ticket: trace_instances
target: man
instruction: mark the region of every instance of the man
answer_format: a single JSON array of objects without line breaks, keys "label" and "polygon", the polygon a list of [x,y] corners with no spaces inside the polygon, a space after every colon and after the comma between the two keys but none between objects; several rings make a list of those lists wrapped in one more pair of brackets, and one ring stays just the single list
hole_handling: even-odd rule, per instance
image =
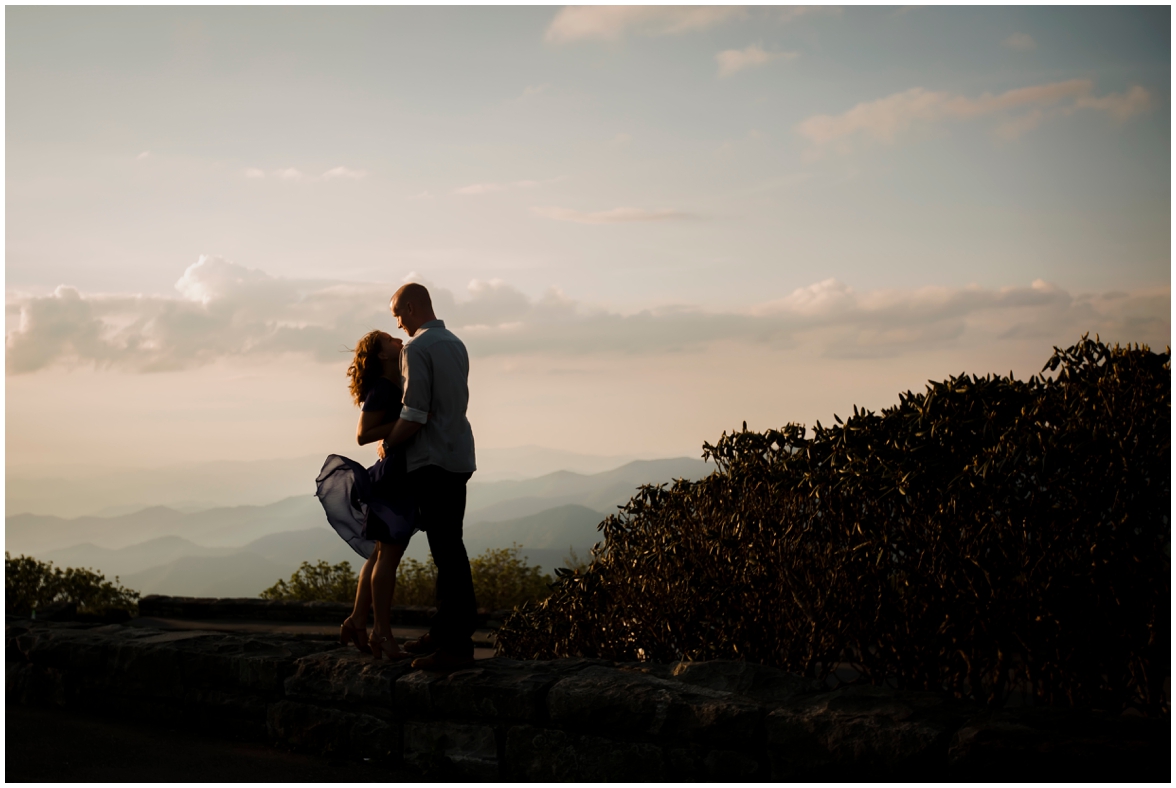
[{"label": "man", "polygon": [[472,430],[467,419],[469,359],[464,344],[435,316],[427,288],[415,283],[402,286],[391,298],[390,308],[400,328],[410,337],[399,357],[404,390],[402,413],[385,442],[392,446],[416,437],[406,448],[408,479],[418,498],[421,520],[437,570],[436,593],[437,613],[428,635],[404,645],[409,652],[423,655],[412,662],[413,668],[448,669],[473,664],[472,635],[476,627],[476,605],[469,562],[463,541],[463,521],[466,502],[466,484],[476,468]]}]

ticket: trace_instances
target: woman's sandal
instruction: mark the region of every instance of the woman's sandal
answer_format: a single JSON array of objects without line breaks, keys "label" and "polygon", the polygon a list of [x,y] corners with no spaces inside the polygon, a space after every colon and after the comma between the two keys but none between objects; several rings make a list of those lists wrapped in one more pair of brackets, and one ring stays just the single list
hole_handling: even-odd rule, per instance
[{"label": "woman's sandal", "polygon": [[354,643],[361,652],[366,652],[370,650],[368,637],[366,627],[360,628],[353,626],[348,619],[340,626],[340,643],[344,645],[348,644],[349,642]]},{"label": "woman's sandal", "polygon": [[400,659],[408,656],[399,646],[394,638],[374,635],[369,640],[370,649],[376,660],[382,659],[382,657],[390,659]]}]

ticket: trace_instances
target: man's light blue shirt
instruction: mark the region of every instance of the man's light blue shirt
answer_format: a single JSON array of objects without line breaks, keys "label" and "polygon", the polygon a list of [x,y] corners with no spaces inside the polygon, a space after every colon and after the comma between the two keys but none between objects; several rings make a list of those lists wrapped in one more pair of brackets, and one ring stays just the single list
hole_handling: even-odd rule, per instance
[{"label": "man's light blue shirt", "polygon": [[431,464],[456,473],[469,473],[476,470],[473,433],[467,418],[469,358],[464,344],[446,328],[442,320],[434,320],[423,324],[404,345],[400,358],[400,365],[404,395],[400,418],[425,425],[406,447],[408,472]]}]

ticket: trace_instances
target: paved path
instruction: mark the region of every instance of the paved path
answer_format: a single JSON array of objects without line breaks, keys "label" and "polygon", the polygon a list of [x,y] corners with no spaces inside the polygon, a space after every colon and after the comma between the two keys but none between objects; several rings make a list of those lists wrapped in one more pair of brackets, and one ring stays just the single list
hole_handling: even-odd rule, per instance
[{"label": "paved path", "polygon": [[348,782],[354,783],[420,781],[420,777],[404,770],[367,762],[332,762],[324,758],[285,752],[261,743],[214,738],[212,731],[186,730],[165,725],[116,721],[62,710],[5,705],[5,782]]}]

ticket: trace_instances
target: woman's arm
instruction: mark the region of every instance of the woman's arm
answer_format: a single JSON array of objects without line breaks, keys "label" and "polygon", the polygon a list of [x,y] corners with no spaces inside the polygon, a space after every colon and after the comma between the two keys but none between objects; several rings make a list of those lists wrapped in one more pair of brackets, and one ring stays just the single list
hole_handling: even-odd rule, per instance
[{"label": "woman's arm", "polygon": [[362,446],[374,442],[383,440],[392,432],[394,425],[398,423],[400,419],[395,419],[387,423],[383,423],[385,411],[361,411],[356,434],[358,444]]},{"label": "woman's arm", "polygon": [[424,425],[402,419],[398,419],[397,421],[392,423],[393,428],[387,438],[382,441],[378,451],[378,455],[380,459],[385,459],[386,454],[386,450],[398,444],[406,441],[417,433]]}]

